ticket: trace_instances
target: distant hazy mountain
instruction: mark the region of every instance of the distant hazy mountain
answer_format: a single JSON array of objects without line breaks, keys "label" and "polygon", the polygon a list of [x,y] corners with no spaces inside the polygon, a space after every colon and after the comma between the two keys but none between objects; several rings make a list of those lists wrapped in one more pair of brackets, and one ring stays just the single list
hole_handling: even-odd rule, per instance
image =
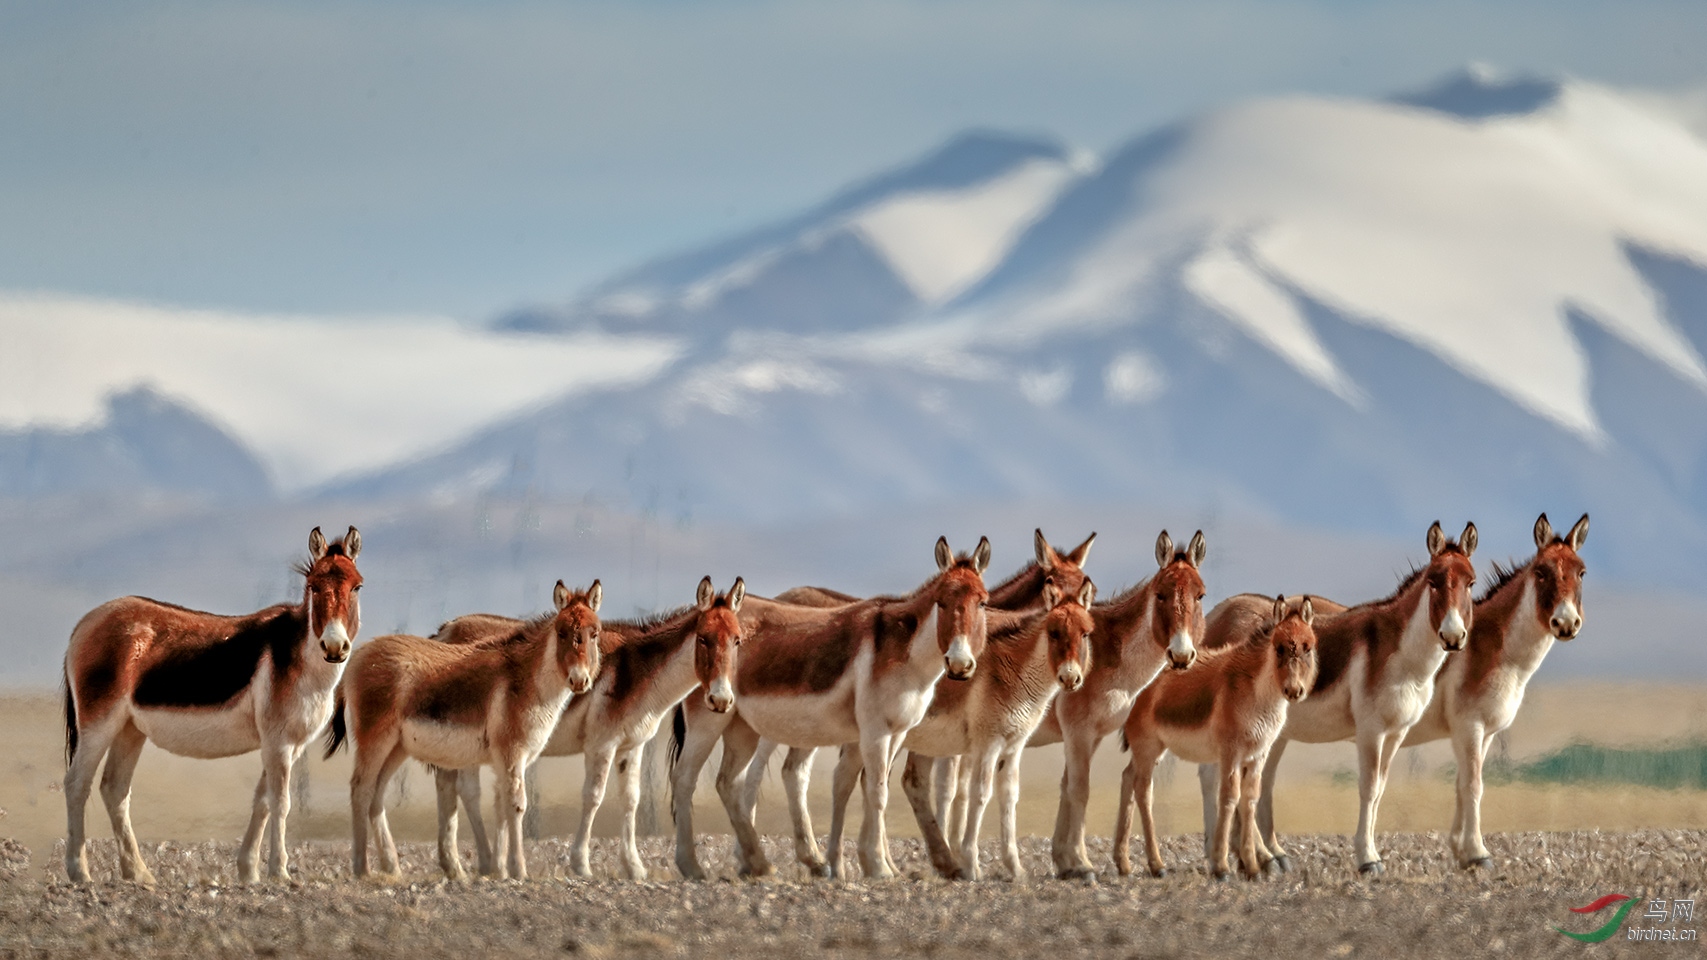
[{"label": "distant hazy mountain", "polygon": [[144,386],[109,396],[103,421],[74,431],[38,427],[19,431],[0,431],[0,496],[23,498],[81,494],[161,493],[199,496],[227,502],[264,501],[274,492],[266,469],[240,441],[192,409]]},{"label": "distant hazy mountain", "polygon": [[[848,193],[790,224],[635,271],[549,321],[695,333],[693,348],[654,382],[568,401],[492,427],[438,456],[341,484],[344,493],[443,494],[523,488],[626,504],[664,514],[775,517],[971,499],[1121,497],[1268,511],[1288,521],[1407,534],[1435,519],[1528,526],[1537,511],[1595,514],[1590,559],[1619,575],[1695,584],[1707,569],[1707,141],[1649,101],[1578,81],[1503,79],[1476,69],[1385,103],[1300,97],[1244,103],[1137,137],[1092,169],[1058,148],[984,135],[959,140],[925,163]],[[946,195],[994,195],[1010,189],[1043,205],[984,222],[980,239],[956,247]],[[872,239],[871,210],[909,210],[893,237],[944,238],[920,245],[939,261],[976,265],[936,276]],[[987,155],[980,177],[918,177],[948,156]],[[830,269],[832,236],[886,269]]]}]

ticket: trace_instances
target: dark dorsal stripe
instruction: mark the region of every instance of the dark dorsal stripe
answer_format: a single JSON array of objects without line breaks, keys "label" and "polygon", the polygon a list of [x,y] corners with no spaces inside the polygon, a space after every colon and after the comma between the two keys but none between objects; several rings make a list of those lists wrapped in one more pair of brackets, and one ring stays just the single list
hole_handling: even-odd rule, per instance
[{"label": "dark dorsal stripe", "polygon": [[280,605],[235,622],[232,635],[201,638],[179,637],[174,648],[144,668],[132,697],[137,706],[164,708],[205,708],[226,705],[245,691],[255,676],[263,653],[270,653],[275,676],[287,675],[293,668],[307,625],[298,609]]}]

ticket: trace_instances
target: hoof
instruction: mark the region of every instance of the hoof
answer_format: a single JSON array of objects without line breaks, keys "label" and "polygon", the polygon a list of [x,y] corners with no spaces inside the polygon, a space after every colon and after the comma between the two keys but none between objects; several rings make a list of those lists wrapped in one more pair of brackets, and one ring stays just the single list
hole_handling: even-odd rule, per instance
[{"label": "hoof", "polygon": [[1360,876],[1379,876],[1384,874],[1384,862],[1380,860],[1377,860],[1361,864],[1358,869]]},{"label": "hoof", "polygon": [[829,878],[833,877],[833,872],[827,863],[820,862],[818,863],[805,865],[809,876],[816,878]]},{"label": "hoof", "polygon": [[1151,877],[1158,879],[1166,878],[1168,874],[1167,868],[1152,868],[1149,872]]},{"label": "hoof", "polygon": [[1231,878],[1231,871],[1221,870],[1217,870],[1212,873],[1212,878],[1218,882],[1229,882]]},{"label": "hoof", "polygon": [[1283,855],[1274,858],[1271,863],[1277,865],[1279,873],[1290,873],[1294,871],[1294,866],[1289,856]]},{"label": "hoof", "polygon": [[1494,868],[1494,863],[1491,857],[1479,857],[1464,864],[1464,869],[1469,870],[1490,870]]},{"label": "hoof", "polygon": [[1262,873],[1269,877],[1278,877],[1289,871],[1287,867],[1283,866],[1281,858],[1276,858],[1270,860],[1262,866]]},{"label": "hoof", "polygon": [[738,878],[746,880],[760,880],[770,878],[774,873],[774,867],[768,863],[755,867],[744,865],[738,870]]},{"label": "hoof", "polygon": [[1078,881],[1094,885],[1096,881],[1096,875],[1094,870],[1088,867],[1076,866],[1062,869],[1058,871],[1058,879],[1073,881]]}]

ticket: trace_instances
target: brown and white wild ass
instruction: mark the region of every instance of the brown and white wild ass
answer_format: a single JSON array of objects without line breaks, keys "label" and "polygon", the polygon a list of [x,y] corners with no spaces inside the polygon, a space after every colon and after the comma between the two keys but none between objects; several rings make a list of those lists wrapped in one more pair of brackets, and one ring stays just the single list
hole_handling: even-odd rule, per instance
[{"label": "brown and white wild ass", "polygon": [[[368,842],[370,827],[384,874],[398,871],[397,854],[384,811],[384,791],[397,768],[410,756],[444,770],[490,764],[496,770],[500,872],[518,880],[527,877],[520,824],[527,805],[523,776],[546,742],[571,694],[586,693],[599,671],[601,583],[596,580],[586,592],[571,592],[560,580],[554,589],[554,613],[514,626],[507,635],[480,643],[454,645],[405,634],[378,637],[356,650],[340,692],[325,750],[328,757],[349,737],[355,744],[351,785],[353,873],[359,878],[369,875]],[[440,825],[440,864],[449,877],[463,873],[453,838]]]},{"label": "brown and white wild ass", "polygon": [[[902,781],[935,867],[943,876],[976,880],[982,876],[977,847],[985,806],[1000,787],[1000,835],[1004,862],[1013,881],[1026,876],[1018,851],[1017,811],[1021,754],[1060,690],[1078,690],[1090,666],[1091,605],[1095,594],[1094,583],[1082,578],[1077,596],[1064,594],[1048,579],[1042,587],[1045,609],[1023,612],[991,611],[987,644],[977,673],[969,682],[940,681],[925,718],[907,733],[902,746],[910,752]],[[965,759],[970,778],[964,828],[945,837],[930,795],[930,763],[944,758]],[[844,745],[834,776],[832,818],[829,838],[831,876],[846,876],[841,844],[847,805],[863,768],[859,753]]]},{"label": "brown and white wild ass", "polygon": [[[657,731],[661,720],[697,688],[702,691],[708,709],[724,713],[734,704],[733,674],[741,633],[738,615],[745,595],[744,581],[738,577],[727,594],[717,595],[709,575],[699,582],[695,605],[641,621],[607,621],[603,622],[602,667],[591,691],[570,701],[539,756],[546,757],[585,755],[582,808],[570,860],[571,869],[579,876],[590,876],[590,840],[594,818],[603,801],[613,763],[621,782],[623,867],[628,880],[644,880],[648,875],[637,848],[636,819],[640,798],[641,752]],[[479,814],[479,772],[478,768],[455,771],[438,769],[440,829],[454,841],[455,791],[461,794],[475,834],[481,871],[489,869],[490,859]],[[508,620],[484,614],[455,619],[441,626],[433,639],[454,643],[483,642]]]},{"label": "brown and white wild ass", "polygon": [[1148,866],[1153,877],[1166,874],[1153,817],[1153,775],[1157,760],[1168,750],[1185,761],[1218,764],[1221,772],[1210,869],[1216,880],[1229,877],[1229,842],[1235,814],[1241,822],[1240,871],[1248,879],[1259,877],[1272,860],[1258,858],[1255,815],[1263,763],[1287,719],[1288,705],[1306,698],[1317,673],[1313,605],[1308,596],[1289,612],[1285,597],[1278,597],[1266,618],[1241,607],[1240,615],[1210,619],[1205,651],[1190,670],[1162,675],[1138,696],[1123,730],[1122,745],[1132,756],[1123,774],[1114,840],[1114,858],[1119,874],[1129,876],[1132,808],[1136,802],[1145,836]]},{"label": "brown and white wild ass", "polygon": [[1585,567],[1578,553],[1588,534],[1589,518],[1585,513],[1564,537],[1556,535],[1544,512],[1532,528],[1537,553],[1526,563],[1506,570],[1495,564],[1495,578],[1475,604],[1474,621],[1463,653],[1450,657],[1435,682],[1434,694],[1425,713],[1404,739],[1405,747],[1440,739],[1451,739],[1457,770],[1456,806],[1449,840],[1461,867],[1492,867],[1492,860],[1482,839],[1480,819],[1484,760],[1492,738],[1510,726],[1520,708],[1526,687],[1555,640],[1570,641],[1583,627],[1582,581]]},{"label": "brown and white wild ass", "polygon": [[[1289,740],[1317,743],[1355,740],[1358,752],[1360,808],[1354,851],[1360,874],[1377,874],[1384,870],[1374,839],[1375,821],[1393,758],[1413,725],[1422,719],[1434,694],[1435,681],[1450,652],[1463,648],[1476,618],[1470,592],[1475,578],[1471,559],[1477,543],[1476,525],[1468,523],[1458,541],[1448,540],[1437,521],[1427,532],[1428,564],[1409,575],[1389,597],[1349,608],[1315,596],[1318,674],[1308,699],[1290,709],[1285,727],[1270,752],[1262,776],[1262,793],[1258,809],[1259,846],[1286,871],[1291,865],[1274,831],[1272,805],[1276,770]],[[1230,598],[1217,606],[1210,617],[1248,617],[1250,609],[1267,610],[1271,598],[1247,594]],[[1199,767],[1207,830],[1212,817],[1213,765]]]},{"label": "brown and white wild ass", "polygon": [[354,563],[362,542],[353,526],[342,540],[329,544],[317,526],[310,534],[302,603],[275,605],[246,616],[219,616],[135,596],[109,601],[85,615],[73,630],[64,664],[68,770],[64,785],[68,817],[65,869],[74,882],[90,880],[85,860],[85,809],[95,773],[105,756],[101,790],[118,841],[121,877],[152,885],[153,876],[142,860],[129,817],[130,785],[142,747],[150,740],[169,752],[189,757],[217,758],[261,750],[263,769],[239,855],[239,875],[245,882],[258,879],[257,846],[263,829],[267,831],[269,876],[289,878],[285,835],[291,767],[331,716],[333,694],[359,629],[358,591],[363,580]]},{"label": "brown and white wild ass", "polygon": [[735,831],[743,875],[766,875],[772,870],[759,844],[756,829],[741,809],[737,778],[746,769],[761,736],[790,746],[835,746],[858,741],[870,774],[865,779],[866,820],[861,832],[861,860],[868,876],[891,876],[883,817],[888,795],[888,772],[904,734],[922,719],[943,674],[971,679],[985,645],[987,592],[982,579],[991,551],[986,537],[971,554],[953,555],[945,538],[936,543],[937,575],[908,596],[876,598],[831,608],[808,607],[749,597],[740,614],[746,639],[735,677],[737,707],[721,715],[692,697],[677,708],[674,736],[672,805],[677,829],[677,866],[685,878],[702,879],[705,875],[697,859],[692,821],[693,793],[701,768],[720,739],[725,749],[716,784]]},{"label": "brown and white wild ass", "polygon": [[1085,844],[1085,816],[1089,798],[1091,759],[1103,739],[1123,725],[1138,694],[1167,666],[1180,671],[1193,664],[1204,635],[1202,601],[1206,588],[1199,572],[1207,547],[1201,530],[1184,549],[1177,549],[1165,529],[1156,541],[1157,574],[1109,600],[1092,605],[1091,667],[1080,689],[1058,694],[1050,711],[1029,742],[1033,746],[1063,742],[1065,755],[1062,789],[1052,847],[1053,863],[1059,877],[1081,879],[1095,877]]},{"label": "brown and white wild ass", "polygon": [[[1034,530],[1034,560],[990,590],[989,610],[1018,611],[1036,606],[1043,600],[1045,583],[1051,583],[1060,596],[1076,596],[1085,582],[1083,567],[1097,535],[1095,531],[1071,551],[1062,551],[1050,544],[1041,529]],[[794,833],[797,860],[814,876],[831,876],[830,867],[819,850],[805,799],[815,747],[789,747],[781,772]],[[931,807],[931,821],[948,824],[948,835],[958,837],[962,835],[969,787],[955,796],[960,767],[958,756],[933,758],[936,798]],[[747,771],[741,803],[744,810],[754,811],[765,771],[777,744],[762,738]],[[836,606],[859,601],[857,597],[824,587],[797,587],[776,596],[777,601],[812,606]],[[909,756],[903,784],[924,776],[919,765]],[[940,829],[924,827],[921,820],[921,829],[927,829],[927,838],[940,839]],[[859,759],[848,745],[842,745],[842,758]],[[959,681],[939,680],[939,689]]]}]

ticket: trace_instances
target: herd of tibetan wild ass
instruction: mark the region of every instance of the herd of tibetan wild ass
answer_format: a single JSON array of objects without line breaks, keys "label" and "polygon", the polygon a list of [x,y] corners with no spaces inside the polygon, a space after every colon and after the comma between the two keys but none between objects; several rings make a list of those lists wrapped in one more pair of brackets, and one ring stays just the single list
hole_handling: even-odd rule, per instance
[{"label": "herd of tibetan wild ass", "polygon": [[[285,835],[291,767],[324,731],[327,753],[353,743],[351,790],[353,873],[368,875],[370,838],[383,873],[399,869],[383,803],[388,781],[409,757],[429,765],[437,780],[440,866],[452,879],[464,875],[455,837],[459,797],[475,834],[479,872],[523,879],[524,771],[540,756],[586,755],[583,804],[570,867],[588,876],[591,823],[614,770],[622,800],[622,869],[631,880],[646,876],[635,838],[643,747],[672,715],[671,769],[677,867],[685,878],[702,879],[692,820],[694,787],[716,743],[724,747],[715,783],[734,828],[741,875],[769,873],[754,822],[758,788],[774,749],[787,747],[783,774],[799,860],[815,875],[848,876],[841,839],[848,797],[862,785],[864,813],[857,852],[864,877],[893,876],[884,822],[892,765],[907,750],[902,783],[938,872],[977,879],[979,827],[993,792],[1000,800],[1003,861],[1012,878],[1023,876],[1015,832],[1019,762],[1026,746],[1063,743],[1065,767],[1052,850],[1060,877],[1092,876],[1084,838],[1091,756],[1116,730],[1132,756],[1122,779],[1114,848],[1119,873],[1129,873],[1131,809],[1139,809],[1150,873],[1164,873],[1151,810],[1153,768],[1164,750],[1200,765],[1211,873],[1227,878],[1235,842],[1240,873],[1251,878],[1292,869],[1273,825],[1273,774],[1288,741],[1355,742],[1359,767],[1358,870],[1381,872],[1374,818],[1398,748],[1448,738],[1457,759],[1457,804],[1449,840],[1462,867],[1489,865],[1479,820],[1483,761],[1492,737],[1512,724],[1528,681],[1554,642],[1579,633],[1586,515],[1559,536],[1543,513],[1532,530],[1537,552],[1472,595],[1476,526],[1450,540],[1437,522],[1427,532],[1428,561],[1387,597],[1348,607],[1318,596],[1234,595],[1204,615],[1203,533],[1179,548],[1164,530],[1156,541],[1157,572],[1139,585],[1101,601],[1083,570],[1095,535],[1063,553],[1036,532],[1035,561],[998,586],[986,588],[989,540],[958,556],[939,538],[933,575],[909,594],[861,599],[824,588],[798,587],[771,599],[747,595],[741,578],[720,594],[707,576],[690,606],[646,619],[601,622],[601,583],[577,591],[557,582],[552,612],[528,621],[478,613],[445,622],[432,637],[385,635],[358,646],[361,537],[353,527],[335,543],[312,530],[302,601],[229,618],[133,596],[100,605],[74,627],[65,661],[69,878],[87,881],[84,814],[98,765],[124,879],[151,882],[128,817],[130,782],[145,741],[186,757],[214,758],[260,750],[263,769],[237,865],[243,880],[258,880],[260,835],[266,831],[268,876],[288,877]],[[818,747],[839,747],[827,858],[818,847],[804,798],[813,754]],[[496,850],[479,816],[480,766],[495,769]]]}]

